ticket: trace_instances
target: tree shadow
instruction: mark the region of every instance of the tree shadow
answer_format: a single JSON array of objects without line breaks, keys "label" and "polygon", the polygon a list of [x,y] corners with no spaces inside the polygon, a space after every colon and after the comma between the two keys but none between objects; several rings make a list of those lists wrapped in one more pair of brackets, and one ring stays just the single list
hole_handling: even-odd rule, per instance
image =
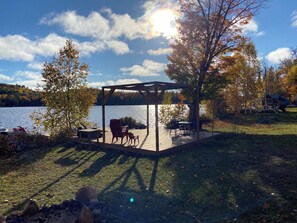
[{"label": "tree shadow", "polygon": [[[148,180],[139,169],[139,159],[135,158],[133,164],[109,184],[100,192],[99,198],[110,205],[110,221],[121,222],[212,222],[234,221],[236,219],[244,219],[256,210],[260,210],[260,214],[266,211],[270,214],[268,218],[273,220],[278,213],[272,213],[268,210],[268,206],[289,204],[287,209],[291,210],[296,209],[297,193],[295,188],[297,184],[297,176],[296,151],[292,148],[297,148],[296,135],[286,135],[278,136],[238,134],[223,134],[210,141],[202,142],[190,149],[181,151],[168,157],[156,158],[150,166],[152,170]],[[174,173],[173,185],[169,185],[175,190],[167,194],[154,187],[157,180],[159,184],[166,184],[164,176],[166,170]],[[132,188],[127,182],[133,177],[138,189]],[[163,169],[159,176],[160,168]],[[284,146],[284,142],[290,145]]]},{"label": "tree shadow", "polygon": [[47,148],[42,148],[26,150],[18,153],[13,154],[12,156],[4,157],[0,157],[0,176],[5,175],[11,171],[15,171],[24,168],[28,165],[30,165],[35,162],[45,157],[47,153],[51,152],[52,148],[53,147],[49,147]]},{"label": "tree shadow", "polygon": [[[115,151],[107,151],[79,175],[84,180],[86,176],[92,178],[104,168],[111,165],[120,173],[109,173],[112,180],[101,187],[98,198],[109,207],[108,222],[194,222],[215,222],[232,221],[236,219],[247,219],[255,214],[255,210],[261,214],[266,213],[272,222],[279,213],[268,207],[286,207],[289,211],[297,208],[297,193],[296,188],[297,180],[297,146],[296,135],[261,135],[239,134],[221,134],[211,140],[203,141],[192,147],[167,156],[156,158],[145,157],[138,155],[128,155]],[[78,160],[70,150],[57,163],[64,165],[62,161],[66,159],[77,161],[70,170],[33,194],[28,198],[33,198],[55,184],[91,159],[99,151],[90,151]],[[23,200],[20,204],[8,211],[8,213],[21,207],[27,200]]]},{"label": "tree shadow", "polygon": [[184,204],[193,215],[199,215],[200,222],[220,222],[226,219],[237,219],[246,213],[258,208],[262,211],[266,209],[272,203],[279,205],[289,204],[296,207],[297,196],[297,192],[294,188],[297,184],[296,178],[297,176],[296,151],[292,150],[297,147],[296,135],[284,135],[280,136],[260,135],[234,134],[226,134],[215,138],[214,140],[206,143],[201,143],[193,152],[184,151],[178,156],[172,156],[167,165],[175,171],[176,175],[174,186],[176,193],[188,200],[192,200],[196,205],[190,207]]},{"label": "tree shadow", "polygon": [[120,155],[119,153],[110,152],[106,152],[103,156],[99,158],[90,165],[89,168],[86,169],[78,176],[83,177],[91,177],[97,174],[100,170],[106,166],[110,165],[116,162],[116,161]]},{"label": "tree shadow", "polygon": [[53,186],[58,183],[76,170],[86,163],[93,157],[97,154],[97,150],[92,152],[86,153],[82,156],[78,157],[75,158],[77,159],[72,159],[69,157],[64,157],[72,154],[71,152],[66,154],[62,157],[58,159],[55,163],[58,164],[65,166],[73,166],[72,168],[60,176],[50,183],[40,189],[33,194],[29,196],[25,199],[5,212],[4,211],[4,215],[7,215],[15,211],[21,210],[28,201],[29,199],[33,199],[37,196],[45,191],[46,191]]}]

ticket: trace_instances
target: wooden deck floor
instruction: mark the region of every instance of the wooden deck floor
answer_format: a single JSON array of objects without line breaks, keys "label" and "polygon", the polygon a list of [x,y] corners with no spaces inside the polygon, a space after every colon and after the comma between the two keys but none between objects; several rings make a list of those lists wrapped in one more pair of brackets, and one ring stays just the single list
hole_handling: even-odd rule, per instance
[{"label": "wooden deck floor", "polygon": [[[142,154],[153,155],[158,155],[163,154],[170,151],[181,149],[187,147],[191,144],[195,144],[197,141],[195,135],[185,135],[182,131],[173,132],[175,131],[170,132],[161,128],[159,130],[159,151],[156,150],[155,128],[151,128],[149,136],[146,129],[142,130],[133,129],[128,131],[133,133],[135,136],[139,136],[139,143],[137,140],[134,147],[134,142],[129,142],[125,139],[123,140],[123,144],[121,144],[120,139],[115,143],[111,143],[112,137],[112,133],[111,135],[110,129],[105,129],[107,130],[106,135],[106,142],[102,144],[103,138],[100,139],[100,146],[104,149],[114,149],[122,151]],[[217,133],[213,133],[205,131],[202,133],[200,133],[199,139],[202,140],[219,134]]]}]

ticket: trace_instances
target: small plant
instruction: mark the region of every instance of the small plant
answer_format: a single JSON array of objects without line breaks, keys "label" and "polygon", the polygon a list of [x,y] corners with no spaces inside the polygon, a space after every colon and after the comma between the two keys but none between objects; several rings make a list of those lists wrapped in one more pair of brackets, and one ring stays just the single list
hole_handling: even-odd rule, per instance
[{"label": "small plant", "polygon": [[120,118],[121,122],[123,126],[129,126],[129,129],[143,129],[147,127],[143,124],[144,123],[139,122],[135,119],[131,117],[122,117],[124,118]]},{"label": "small plant", "polygon": [[28,136],[29,140],[29,142],[28,147],[31,148],[40,148],[45,146],[48,145],[49,141],[49,138],[46,136],[36,132],[36,133],[33,134]]}]

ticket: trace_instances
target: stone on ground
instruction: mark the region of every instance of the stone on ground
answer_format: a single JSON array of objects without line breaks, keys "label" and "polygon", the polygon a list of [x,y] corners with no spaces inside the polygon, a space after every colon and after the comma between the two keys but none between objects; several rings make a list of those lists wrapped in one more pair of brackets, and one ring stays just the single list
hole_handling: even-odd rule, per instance
[{"label": "stone on ground", "polygon": [[25,205],[23,211],[24,215],[28,215],[31,216],[37,214],[39,212],[39,208],[37,203],[33,200],[31,198]]},{"label": "stone on ground", "polygon": [[87,205],[91,204],[91,200],[93,202],[97,200],[98,200],[98,194],[96,190],[93,187],[89,186],[84,186],[77,191],[75,195],[75,199],[83,204]]},{"label": "stone on ground", "polygon": [[79,223],[91,223],[95,222],[93,220],[93,214],[90,208],[85,205],[82,208],[81,212],[80,213],[79,219]]},{"label": "stone on ground", "polygon": [[5,222],[5,218],[1,215],[0,216],[0,223],[4,223]]}]

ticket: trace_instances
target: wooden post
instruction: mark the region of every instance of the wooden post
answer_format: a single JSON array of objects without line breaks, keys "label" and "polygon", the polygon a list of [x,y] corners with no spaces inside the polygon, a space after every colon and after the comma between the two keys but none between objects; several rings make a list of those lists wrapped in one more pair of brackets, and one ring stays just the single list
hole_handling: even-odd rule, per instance
[{"label": "wooden post", "polygon": [[196,139],[199,140],[200,136],[200,129],[199,125],[200,119],[200,97],[199,92],[197,89],[197,93],[196,95],[197,99],[196,106],[196,130],[197,136],[196,134]]},{"label": "wooden post", "polygon": [[158,118],[158,87],[156,84],[155,89],[155,129],[156,145],[156,151],[159,152],[159,133]]},{"label": "wooden post", "polygon": [[149,123],[149,91],[147,91],[146,94],[146,99],[147,113],[147,135],[149,135],[149,126],[150,128]]},{"label": "wooden post", "polygon": [[115,90],[115,88],[110,89],[110,90],[106,96],[105,95],[105,88],[102,88],[102,96],[103,94],[102,99],[102,117],[103,133],[103,143],[105,143],[106,136],[105,133],[105,106],[106,105],[109,98],[114,92]]},{"label": "wooden post", "polygon": [[104,144],[106,140],[105,127],[105,94],[104,90],[106,89],[102,88],[102,120],[103,136],[103,142]]}]

